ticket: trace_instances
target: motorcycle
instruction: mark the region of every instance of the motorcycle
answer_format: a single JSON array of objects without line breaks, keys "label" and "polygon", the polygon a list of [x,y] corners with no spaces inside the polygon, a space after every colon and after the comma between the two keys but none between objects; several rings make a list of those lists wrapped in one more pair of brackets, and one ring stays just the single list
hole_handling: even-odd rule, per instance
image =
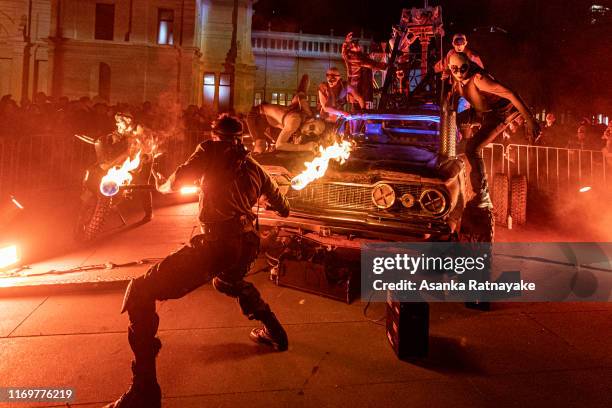
[{"label": "motorcycle", "polygon": [[94,146],[97,161],[86,169],[82,184],[81,203],[74,231],[75,241],[91,241],[100,233],[109,214],[114,211],[118,214],[123,224],[127,224],[118,207],[121,202],[135,198],[135,191],[144,190],[141,194],[150,194],[147,190],[152,190],[149,181],[152,173],[153,159],[153,154],[138,154],[139,160],[138,166],[129,171],[135,183],[121,186],[117,185],[112,186],[111,191],[101,183],[110,168],[116,168],[130,158],[130,141],[128,137],[118,137],[116,133],[112,133],[97,139],[82,135],[74,135],[80,140]]}]

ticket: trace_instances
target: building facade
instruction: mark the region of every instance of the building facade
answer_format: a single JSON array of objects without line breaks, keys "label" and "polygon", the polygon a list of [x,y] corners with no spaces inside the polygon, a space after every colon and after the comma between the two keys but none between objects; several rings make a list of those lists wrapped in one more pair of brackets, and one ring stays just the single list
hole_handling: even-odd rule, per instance
[{"label": "building facade", "polygon": [[99,97],[112,103],[117,101],[133,103],[170,97],[184,104],[210,103],[220,110],[228,109],[230,98],[229,88],[231,81],[235,83],[234,104],[237,111],[245,111],[252,104],[255,66],[250,40],[252,12],[252,0],[123,0],[0,0],[0,94],[12,94],[16,100],[30,98],[37,92],[74,98],[84,96]]},{"label": "building facade", "polygon": [[236,112],[246,112],[254,104],[266,101],[283,105],[289,102],[303,73],[310,75],[309,99],[312,105],[317,103],[317,84],[324,80],[327,67],[336,66],[344,73],[345,69],[341,56],[341,47],[344,37],[268,31],[251,31],[254,0],[0,0],[0,95],[11,94],[15,100],[30,99],[38,92],[56,96],[101,98],[111,103],[121,102],[136,103],[171,98],[183,104],[207,104],[222,112],[229,107],[232,81],[234,85],[233,102]]},{"label": "building facade", "polygon": [[327,68],[334,66],[345,72],[345,67],[341,55],[341,48],[344,38],[331,35],[327,36],[269,31],[252,31],[251,42],[257,68],[254,90],[254,105],[264,101],[275,104],[285,105],[290,102],[303,74],[308,74],[310,79],[310,86],[308,90],[309,101],[312,107],[317,104],[317,85],[324,80]]}]

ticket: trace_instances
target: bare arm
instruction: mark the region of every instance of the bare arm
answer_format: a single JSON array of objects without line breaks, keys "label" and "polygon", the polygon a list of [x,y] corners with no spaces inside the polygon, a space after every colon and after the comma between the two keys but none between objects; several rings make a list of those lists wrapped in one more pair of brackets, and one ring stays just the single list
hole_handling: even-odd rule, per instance
[{"label": "bare arm", "polygon": [[526,105],[520,97],[511,90],[487,75],[477,74],[474,80],[475,85],[482,91],[493,94],[510,101],[515,108],[516,108],[526,121],[529,126],[534,128],[538,124]]},{"label": "bare arm", "polygon": [[324,93],[319,90],[318,94],[319,96],[319,100],[321,104],[323,111],[331,115],[340,116],[346,116],[349,114],[348,113],[342,110],[340,110],[328,105],[329,102],[327,97],[324,94]]}]

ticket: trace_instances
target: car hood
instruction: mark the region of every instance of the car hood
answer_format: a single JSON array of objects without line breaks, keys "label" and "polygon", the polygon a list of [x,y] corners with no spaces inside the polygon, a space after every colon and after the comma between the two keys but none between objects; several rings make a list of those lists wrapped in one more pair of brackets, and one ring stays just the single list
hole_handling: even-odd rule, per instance
[{"label": "car hood", "polygon": [[[342,166],[336,162],[332,161],[325,176],[326,179],[350,182],[372,182],[383,178],[402,179],[427,178],[445,180],[457,174],[458,166],[440,165],[440,157],[438,153],[424,147],[408,145],[371,145],[355,146],[349,158]],[[255,160],[265,166],[277,166],[287,169],[292,177],[305,170],[304,163],[313,159],[314,155],[310,153],[299,152],[282,152],[278,151],[254,156]]]}]

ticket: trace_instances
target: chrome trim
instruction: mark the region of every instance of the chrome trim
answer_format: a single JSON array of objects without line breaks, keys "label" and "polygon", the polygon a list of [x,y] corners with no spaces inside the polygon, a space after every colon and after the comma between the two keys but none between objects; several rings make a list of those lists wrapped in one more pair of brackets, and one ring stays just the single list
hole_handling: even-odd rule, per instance
[{"label": "chrome trim", "polygon": [[[425,188],[421,193],[420,198],[419,196],[419,201],[423,210],[428,213],[436,216],[444,213],[447,208],[447,200],[443,192],[437,189],[431,188]],[[442,206],[440,211],[434,212],[427,209],[423,203],[423,199],[424,195],[429,192],[433,192],[439,196],[442,200]]]},{"label": "chrome trim", "polygon": [[[391,208],[395,204],[396,200],[396,194],[394,188],[390,184],[384,183],[378,183],[373,186],[371,193],[371,197],[372,201],[377,208],[385,210]],[[383,194],[382,198],[383,204],[380,204],[377,200],[375,196],[375,192],[379,191]],[[382,190],[388,189],[392,195],[392,200],[388,205],[386,198],[388,195]]]}]

